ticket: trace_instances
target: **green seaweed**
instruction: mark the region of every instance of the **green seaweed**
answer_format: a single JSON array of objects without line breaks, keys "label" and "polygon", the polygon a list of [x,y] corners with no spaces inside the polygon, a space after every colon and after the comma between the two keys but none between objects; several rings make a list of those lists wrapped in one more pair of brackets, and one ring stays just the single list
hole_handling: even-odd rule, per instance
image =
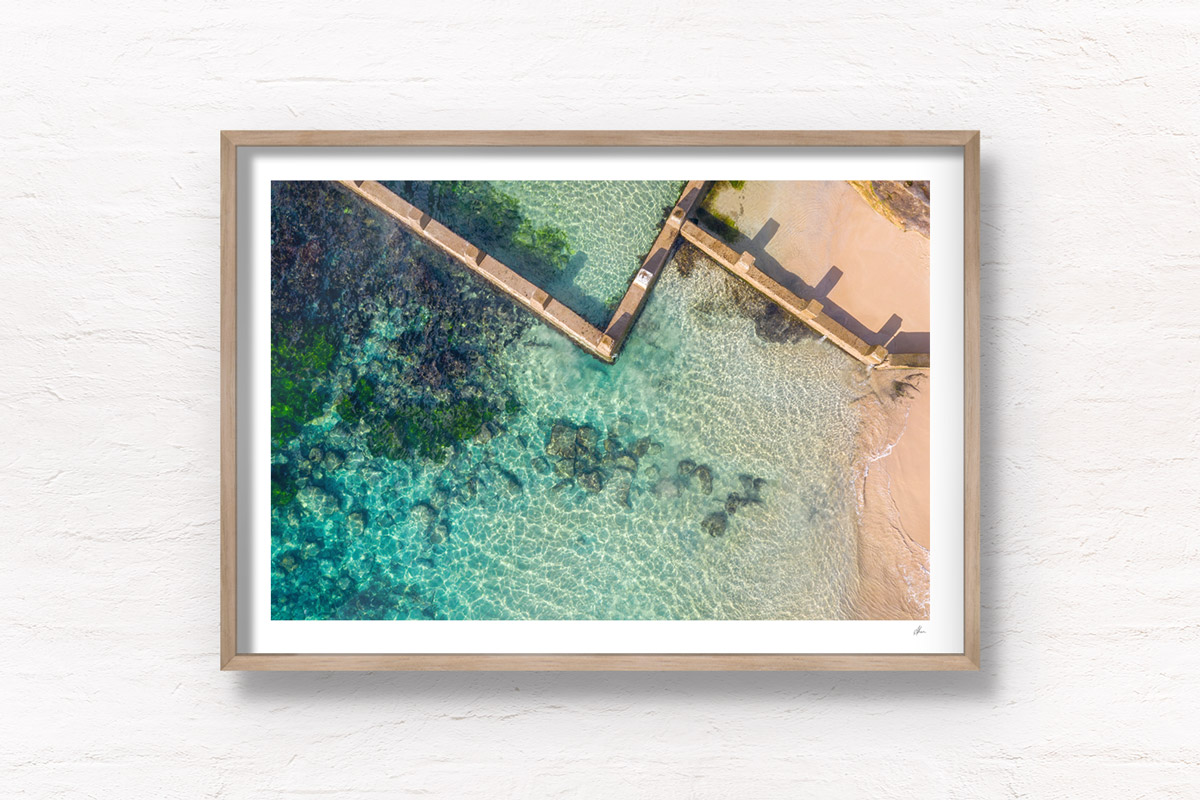
[{"label": "green seaweed", "polygon": [[271,465],[271,502],[272,508],[282,508],[292,501],[295,497],[297,489],[292,472],[286,468],[285,464],[277,463]]},{"label": "green seaweed", "polygon": [[746,181],[742,180],[743,181],[728,181],[729,185],[734,189],[739,191],[743,189],[745,185]]},{"label": "green seaweed", "polygon": [[551,275],[565,269],[574,253],[566,232],[552,226],[536,226],[524,216],[518,200],[485,181],[441,181],[429,184],[431,213],[465,238],[486,250],[495,250],[508,259],[518,260],[529,268]]},{"label": "green seaweed", "polygon": [[497,412],[482,397],[438,403],[428,406],[416,401],[402,401],[369,419],[366,441],[372,455],[400,461],[414,456],[438,462],[443,461],[453,446],[478,434],[484,425],[497,417]]},{"label": "green seaweed", "polygon": [[366,378],[360,377],[351,388],[338,402],[335,407],[342,420],[352,427],[371,411],[375,398],[375,388]]},{"label": "green seaweed", "polygon": [[735,244],[743,235],[737,228],[733,219],[727,216],[703,207],[697,210],[697,218],[701,225],[722,240],[727,244]]},{"label": "green seaweed", "polygon": [[273,336],[271,350],[271,434],[273,440],[281,442],[294,438],[307,423],[320,416],[329,397],[329,390],[323,385],[336,351],[327,330],[314,325],[303,323],[292,323]]}]

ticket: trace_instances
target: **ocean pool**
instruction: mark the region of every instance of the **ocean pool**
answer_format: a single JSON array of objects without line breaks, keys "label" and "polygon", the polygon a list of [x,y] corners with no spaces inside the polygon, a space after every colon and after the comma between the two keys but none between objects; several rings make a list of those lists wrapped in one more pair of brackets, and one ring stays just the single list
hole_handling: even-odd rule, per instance
[{"label": "ocean pool", "polygon": [[[401,195],[539,286],[603,331],[656,237],[666,215],[678,199],[685,181],[516,181],[458,182],[384,181],[384,185]],[[570,256],[552,265],[540,263],[539,254],[516,246],[505,233],[524,222],[530,229],[561,232],[569,248]],[[471,202],[458,204],[447,202],[447,197],[470,197]]]},{"label": "ocean pool", "polygon": [[[850,617],[855,583],[855,506],[851,460],[858,418],[851,401],[861,393],[862,368],[796,325],[780,327],[764,301],[687,244],[670,261],[615,365],[602,364],[491,290],[467,271],[374,214],[369,235],[330,214],[352,217],[338,199],[303,220],[279,213],[276,227],[313,226],[316,219],[337,264],[360,252],[383,277],[402,269],[407,293],[371,306],[368,324],[346,329],[325,369],[326,402],[299,434],[273,447],[273,459],[288,485],[272,512],[272,611],[274,618],[451,619],[838,619]],[[345,401],[366,390],[372,406],[475,410],[455,430],[484,421],[468,438],[421,453],[381,455],[380,430],[395,432],[400,418]],[[660,216],[657,195],[642,201]],[[345,298],[347,287],[325,289]]]}]

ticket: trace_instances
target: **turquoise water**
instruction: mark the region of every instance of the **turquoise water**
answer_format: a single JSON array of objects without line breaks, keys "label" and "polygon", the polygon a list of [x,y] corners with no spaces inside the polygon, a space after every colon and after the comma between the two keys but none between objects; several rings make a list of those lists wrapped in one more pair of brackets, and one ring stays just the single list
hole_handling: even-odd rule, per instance
[{"label": "turquoise water", "polygon": [[495,181],[494,185],[517,200],[530,219],[537,224],[557,227],[567,234],[574,251],[567,268],[551,279],[544,287],[553,296],[601,329],[605,327],[649,250],[662,225],[665,215],[678,199],[684,183],[680,181]]},{"label": "turquoise water", "polygon": [[[275,448],[275,463],[298,472],[295,498],[273,508],[273,616],[280,618],[588,619],[833,619],[848,617],[855,584],[855,505],[850,461],[858,418],[851,403],[860,393],[860,369],[832,346],[794,330],[770,336],[765,302],[687,245],[669,263],[615,366],[601,364],[519,309],[511,317],[491,290],[439,254],[421,250],[393,227],[378,226],[378,247],[355,240],[345,246],[371,251],[381,270],[396,268],[391,254],[402,248],[440,287],[456,286],[464,313],[457,324],[409,301],[378,308],[361,337],[345,335],[329,369],[330,401],[298,438]],[[394,386],[413,360],[413,351],[434,332],[444,337],[470,367],[453,370],[457,384],[435,375],[428,402],[451,403],[481,396],[506,398],[483,428],[435,458],[378,456],[361,426],[347,425],[335,408],[363,375],[376,385],[376,404],[414,388]],[[459,332],[462,319],[503,317],[500,327]],[[332,217],[321,236],[348,236]]]},{"label": "turquoise water", "polygon": [[[675,204],[684,185],[684,181],[531,181],[449,182],[385,181],[385,185],[542,288],[595,326],[604,329],[649,250],[669,210]],[[571,253],[560,262],[548,260],[515,244],[510,233],[522,221],[532,228],[562,233]],[[446,196],[454,187],[469,188],[472,202],[459,205]]]}]

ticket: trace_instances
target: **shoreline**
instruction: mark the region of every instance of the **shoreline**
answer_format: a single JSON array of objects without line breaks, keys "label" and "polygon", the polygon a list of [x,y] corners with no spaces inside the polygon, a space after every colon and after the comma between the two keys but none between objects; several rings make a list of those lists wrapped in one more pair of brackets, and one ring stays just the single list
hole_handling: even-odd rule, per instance
[{"label": "shoreline", "polygon": [[856,539],[859,585],[852,604],[857,619],[929,619],[929,474],[930,375],[921,371],[875,371],[867,377],[868,392],[857,401],[862,411],[854,461],[855,489],[858,515]]},{"label": "shoreline", "polygon": [[[761,269],[798,296],[813,296],[841,307],[858,334],[901,352],[927,352],[930,321],[929,286],[929,240],[915,230],[907,231],[861,196],[850,183],[841,181],[720,183],[706,199],[706,206],[734,224],[739,247],[753,252]],[[852,461],[856,511],[857,586],[850,601],[854,619],[928,619],[929,602],[929,371],[914,369],[874,369],[863,377],[864,395],[856,401],[860,413]]]}]

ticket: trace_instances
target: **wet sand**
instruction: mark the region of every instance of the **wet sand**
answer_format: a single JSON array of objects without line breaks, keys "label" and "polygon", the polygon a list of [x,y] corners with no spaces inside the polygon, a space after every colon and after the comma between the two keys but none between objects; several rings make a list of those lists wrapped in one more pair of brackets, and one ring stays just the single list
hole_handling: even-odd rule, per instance
[{"label": "wet sand", "polygon": [[855,469],[859,514],[857,538],[859,586],[854,606],[859,619],[928,619],[929,606],[929,508],[930,486],[929,455],[930,396],[927,372],[874,371],[869,378],[870,391],[858,401],[862,420],[857,443]]}]

